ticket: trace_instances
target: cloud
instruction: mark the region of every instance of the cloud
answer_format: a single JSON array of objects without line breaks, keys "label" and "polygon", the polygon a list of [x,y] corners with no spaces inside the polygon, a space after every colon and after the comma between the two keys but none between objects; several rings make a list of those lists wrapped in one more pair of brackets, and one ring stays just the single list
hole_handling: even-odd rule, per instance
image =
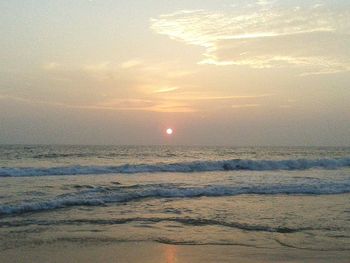
[{"label": "cloud", "polygon": [[234,104],[236,105],[231,105],[231,108],[254,108],[262,106],[259,104]]},{"label": "cloud", "polygon": [[[57,81],[63,79],[72,80],[64,86],[65,90],[69,92],[69,96],[62,96],[63,92],[57,92],[55,98],[55,102],[49,102],[52,97],[52,93],[41,92],[39,100],[35,94],[19,94],[19,96],[5,97],[8,99],[17,102],[35,104],[43,104],[68,108],[94,110],[139,111],[166,112],[193,112],[197,110],[187,101],[182,101],[172,98],[166,98],[164,97],[173,94],[179,90],[185,89],[189,86],[183,78],[190,75],[195,71],[188,69],[176,61],[150,61],[139,59],[131,59],[123,62],[117,61],[99,61],[81,64],[81,63],[74,64],[54,63],[45,63],[42,69],[46,75],[48,84],[52,87],[59,85],[60,88],[62,84]],[[44,98],[48,98],[47,102]]]},{"label": "cloud", "polygon": [[179,87],[162,87],[162,88],[155,90],[154,93],[166,93],[175,91],[179,89]]},{"label": "cloud", "polygon": [[151,27],[154,32],[165,35],[174,40],[182,41],[187,44],[196,45],[204,48],[203,59],[197,63],[221,66],[227,66],[231,65],[258,68],[292,67],[302,69],[302,74],[320,74],[350,71],[350,37],[349,33],[350,27],[350,10],[345,8],[344,10],[335,10],[322,5],[311,5],[307,7],[294,6],[294,8],[278,5],[276,1],[259,1],[252,7],[234,7],[231,11],[219,12],[200,10],[190,11],[186,10],[164,15],[151,19]]},{"label": "cloud", "polygon": [[188,103],[184,103],[173,100],[165,100],[154,98],[143,99],[133,98],[125,99],[113,99],[104,101],[95,105],[86,107],[87,109],[104,110],[127,111],[138,111],[161,112],[182,113],[191,112],[195,112],[198,110]]},{"label": "cloud", "polygon": [[[228,108],[253,108],[260,107],[261,103],[255,103],[268,96],[272,96],[272,94],[252,95],[226,96],[212,96],[203,94],[203,92],[194,92],[190,93],[182,92],[176,95],[168,96],[168,92],[160,92],[158,96],[143,96],[139,95],[134,97],[124,98],[116,98],[104,97],[103,101],[96,102],[92,102],[88,104],[76,103],[60,101],[54,101],[42,100],[35,98],[11,95],[4,94],[0,94],[0,100],[8,100],[31,105],[43,105],[55,107],[84,110],[97,110],[120,111],[145,111],[152,112],[185,113],[202,112],[210,110],[208,109],[214,110]],[[235,105],[231,103],[235,101]]]},{"label": "cloud", "polygon": [[[75,109],[96,110],[131,111],[170,112],[177,113],[184,112],[205,112],[209,110],[217,110],[233,108],[231,104],[240,104],[239,108],[251,107],[272,94],[226,94],[216,90],[209,91],[191,83],[191,75],[194,71],[187,68],[182,64],[176,61],[164,62],[157,62],[138,59],[131,59],[124,62],[110,61],[102,61],[93,63],[79,64],[72,65],[60,63],[58,68],[53,67],[47,75],[50,80],[50,86],[59,85],[61,88],[61,83],[57,83],[57,78],[71,78],[71,82],[64,87],[70,96],[63,96],[58,93],[53,102],[51,94],[43,95],[37,100],[33,94],[22,95],[12,98],[19,102],[69,108]],[[84,82],[76,86],[82,78]],[[87,94],[89,99],[86,101]],[[44,101],[46,96],[48,100]]]},{"label": "cloud", "polygon": [[112,63],[108,61],[105,61],[103,62],[92,64],[86,64],[81,66],[81,69],[85,71],[96,72],[103,72],[115,70],[116,66],[112,64]]},{"label": "cloud", "polygon": [[121,63],[120,67],[121,65],[121,68],[126,69],[132,68],[143,65],[143,61],[141,60],[136,59],[132,60],[129,60],[122,63]]},{"label": "cloud", "polygon": [[202,93],[204,92],[182,92],[177,95],[178,96],[174,95],[171,98],[180,101],[221,101],[243,100],[247,100],[258,99],[273,96],[273,94],[269,94],[249,95],[228,95],[224,96],[210,95],[206,95]]},{"label": "cloud", "polygon": [[276,2],[276,0],[258,0],[256,4],[262,6],[267,6],[272,4]]}]

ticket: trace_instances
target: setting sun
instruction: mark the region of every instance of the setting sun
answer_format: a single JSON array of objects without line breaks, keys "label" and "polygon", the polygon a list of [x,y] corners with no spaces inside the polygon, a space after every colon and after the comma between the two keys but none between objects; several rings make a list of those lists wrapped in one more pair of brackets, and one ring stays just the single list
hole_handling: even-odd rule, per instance
[{"label": "setting sun", "polygon": [[173,133],[173,129],[169,128],[166,130],[166,132],[168,135],[172,135]]}]

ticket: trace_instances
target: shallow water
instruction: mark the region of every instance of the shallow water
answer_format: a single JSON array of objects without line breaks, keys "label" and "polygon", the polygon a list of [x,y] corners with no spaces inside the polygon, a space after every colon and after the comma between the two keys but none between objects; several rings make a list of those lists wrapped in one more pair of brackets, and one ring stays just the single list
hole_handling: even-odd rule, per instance
[{"label": "shallow water", "polygon": [[288,247],[312,251],[350,252],[350,148],[233,148],[211,147],[139,147],[69,146],[0,146],[0,247],[2,251],[15,248],[62,242],[109,242],[153,241],[167,244],[198,245],[235,245],[276,250]]}]

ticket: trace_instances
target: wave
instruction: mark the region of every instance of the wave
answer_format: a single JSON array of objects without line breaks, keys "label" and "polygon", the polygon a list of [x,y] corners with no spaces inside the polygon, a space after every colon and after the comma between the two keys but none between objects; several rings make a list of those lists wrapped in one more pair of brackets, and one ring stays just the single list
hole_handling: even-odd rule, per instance
[{"label": "wave", "polygon": [[[294,233],[311,230],[319,230],[319,228],[307,227],[297,227],[295,228],[283,226],[274,226],[251,224],[244,223],[202,218],[184,217],[131,217],[127,218],[107,219],[77,219],[55,220],[30,220],[18,221],[0,222],[0,226],[5,227],[20,227],[32,225],[42,225],[47,226],[52,225],[56,226],[61,225],[80,225],[84,224],[93,225],[118,225],[132,223],[150,223],[152,224],[164,222],[171,222],[191,226],[218,226],[237,229],[250,232],[261,232],[284,233]],[[328,227],[327,230],[331,230]]]},{"label": "wave", "polygon": [[[93,157],[101,159],[104,158],[109,158],[126,157],[131,155],[127,153],[117,153],[115,152],[111,153],[97,154],[93,152],[89,152],[87,153],[43,153],[37,154],[32,156],[33,159],[48,159],[67,158],[86,158]],[[164,156],[167,157],[171,157],[169,156]],[[145,155],[144,153],[143,156]]]},{"label": "wave", "polygon": [[141,186],[137,188],[109,187],[99,187],[80,191],[55,197],[49,200],[45,200],[34,202],[26,202],[10,205],[0,205],[0,216],[37,212],[42,212],[65,208],[71,208],[81,206],[106,206],[109,204],[123,204],[148,198],[181,198],[216,197],[226,197],[246,194],[255,195],[277,195],[281,194],[294,195],[322,195],[350,193],[350,183],[348,180],[337,182],[322,182],[305,185],[303,181],[292,184],[283,184],[279,183],[273,184],[258,184],[254,185],[248,184],[244,184],[235,186],[215,185],[200,187],[184,187],[161,185]]},{"label": "wave", "polygon": [[309,159],[272,160],[248,160],[238,159],[218,161],[202,161],[175,163],[147,164],[128,164],[116,166],[84,166],[78,165],[70,166],[50,167],[46,168],[40,167],[0,167],[0,177],[14,177],[39,176],[62,175],[77,175],[100,174],[123,173],[129,174],[140,173],[176,172],[179,173],[204,172],[217,171],[235,171],[240,170],[263,171],[286,170],[328,169],[338,169],[348,167],[350,167],[350,158],[344,158],[340,159],[317,159],[313,160]]},{"label": "wave", "polygon": [[123,173],[127,174],[142,173],[175,172],[182,173],[199,172],[222,171],[250,170],[255,171],[291,170],[322,169],[338,169],[348,167],[350,167],[350,158],[340,158],[336,159],[300,159],[278,160],[247,160],[241,159],[210,161],[202,161],[171,163],[149,164],[128,164],[116,166],[82,166],[78,165],[74,166],[48,167],[44,168],[40,167],[4,167],[0,168],[0,177],[14,177],[39,176],[62,175],[79,175],[100,174]]},{"label": "wave", "polygon": [[37,159],[48,159],[65,158],[84,158],[93,156],[96,154],[90,153],[43,153],[41,154],[37,154],[32,156],[32,158]]}]

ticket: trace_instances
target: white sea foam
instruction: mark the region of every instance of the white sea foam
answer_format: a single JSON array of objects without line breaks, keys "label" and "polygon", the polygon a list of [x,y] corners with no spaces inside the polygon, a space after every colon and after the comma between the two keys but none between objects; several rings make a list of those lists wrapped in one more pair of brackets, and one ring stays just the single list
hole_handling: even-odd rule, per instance
[{"label": "white sea foam", "polygon": [[337,159],[300,159],[278,160],[245,160],[241,159],[210,161],[200,161],[176,163],[167,164],[163,163],[157,164],[128,164],[116,166],[73,166],[51,167],[44,168],[34,167],[26,167],[22,168],[14,167],[4,167],[0,168],[0,177],[12,177],[39,176],[62,175],[75,175],[98,174],[124,173],[128,174],[139,173],[177,172],[182,173],[215,171],[228,171],[243,170],[262,171],[285,170],[327,169],[339,169],[347,167],[350,167],[350,158],[339,158]]},{"label": "white sea foam", "polygon": [[124,189],[121,187],[101,187],[80,191],[46,200],[34,202],[26,202],[10,205],[0,205],[0,215],[20,214],[30,212],[48,211],[63,208],[81,206],[100,206],[107,205],[111,203],[124,203],[141,200],[145,198],[188,198],[233,196],[245,194],[264,195],[276,195],[280,194],[297,195],[321,195],[350,193],[350,180],[336,181],[338,182],[324,181],[317,181],[305,185],[303,181],[292,183],[283,183],[243,184],[231,186],[221,185],[215,185],[200,187],[185,187],[158,185],[141,185],[138,187]]}]

